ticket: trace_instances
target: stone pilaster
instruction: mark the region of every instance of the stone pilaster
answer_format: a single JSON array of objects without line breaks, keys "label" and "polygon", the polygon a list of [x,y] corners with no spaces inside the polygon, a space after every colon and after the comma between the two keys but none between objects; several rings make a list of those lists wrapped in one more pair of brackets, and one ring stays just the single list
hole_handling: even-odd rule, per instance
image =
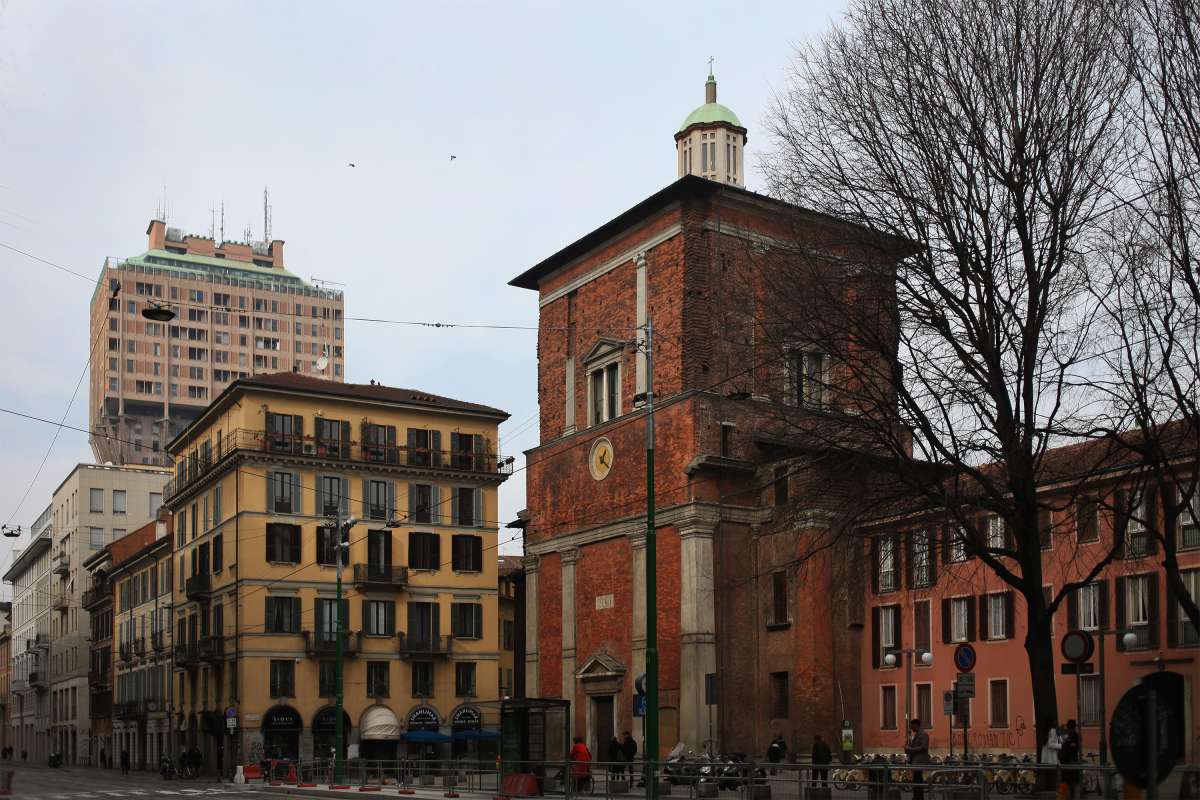
[{"label": "stone pilaster", "polygon": [[527,697],[540,697],[539,676],[538,615],[538,568],[540,560],[537,555],[523,557],[525,576],[526,607],[525,666],[526,677],[525,682]]},{"label": "stone pilaster", "polygon": [[570,710],[571,718],[570,731],[574,731],[575,712],[576,652],[576,611],[575,588],[575,566],[580,554],[579,548],[572,547],[560,551],[562,604],[562,625],[561,629],[562,649],[562,691],[561,696],[571,702]]},{"label": "stone pilaster", "polygon": [[[716,519],[698,518],[681,524],[679,528],[681,555],[680,703],[680,737],[688,747],[700,750],[709,735],[710,710],[705,704],[705,675],[716,672],[713,552],[713,537]],[[715,731],[718,709],[714,707],[711,712]]]},{"label": "stone pilaster", "polygon": [[646,535],[644,530],[629,536],[631,552],[632,598],[631,605],[632,643],[632,668],[634,679],[645,672],[646,625],[646,578],[645,557]]}]

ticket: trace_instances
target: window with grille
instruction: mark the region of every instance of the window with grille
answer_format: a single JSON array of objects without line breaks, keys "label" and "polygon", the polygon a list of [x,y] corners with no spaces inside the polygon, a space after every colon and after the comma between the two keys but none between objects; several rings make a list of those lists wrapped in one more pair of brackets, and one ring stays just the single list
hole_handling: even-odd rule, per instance
[{"label": "window with grille", "polygon": [[920,721],[922,729],[930,730],[933,726],[933,715],[932,686],[929,684],[916,684],[916,716]]},{"label": "window with grille", "polygon": [[772,672],[770,678],[772,719],[786,719],[789,715],[789,672]]},{"label": "window with grille", "polygon": [[1008,683],[1006,679],[991,679],[989,683],[990,716],[989,725],[994,728],[1005,728],[1009,726],[1008,713]]},{"label": "window with grille", "polygon": [[1101,709],[1100,679],[1098,675],[1081,676],[1080,683],[1081,706],[1080,717],[1080,724],[1086,726],[1099,726],[1101,722]]},{"label": "window with grille", "polygon": [[897,727],[897,690],[895,686],[883,686],[881,689],[881,728],[887,730],[895,730]]},{"label": "window with grille", "polygon": [[455,638],[470,639],[479,639],[483,637],[483,608],[481,604],[475,603],[451,603],[451,612],[452,632]]},{"label": "window with grille", "polygon": [[988,517],[987,528],[987,540],[986,544],[989,549],[997,550],[1004,549],[1006,542],[1006,530],[1004,518],[996,515]]}]

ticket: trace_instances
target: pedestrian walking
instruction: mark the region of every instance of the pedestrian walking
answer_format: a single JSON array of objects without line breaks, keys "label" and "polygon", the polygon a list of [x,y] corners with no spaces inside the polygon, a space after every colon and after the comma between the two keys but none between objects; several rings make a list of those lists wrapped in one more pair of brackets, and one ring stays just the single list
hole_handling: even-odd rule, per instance
[{"label": "pedestrian walking", "polygon": [[771,772],[772,776],[778,772],[776,765],[782,762],[787,752],[787,745],[782,735],[777,733],[768,748],[767,753],[768,760],[772,765]]},{"label": "pedestrian walking", "polygon": [[[929,740],[928,733],[922,730],[920,719],[913,719],[910,724],[910,734],[905,746],[905,751],[908,757],[909,763],[915,767],[919,767],[930,763],[929,752]],[[912,770],[913,792],[912,800],[924,800],[924,789],[923,772],[919,769]]]},{"label": "pedestrian walking", "polygon": [[585,781],[590,775],[590,766],[592,759],[592,754],[581,737],[576,736],[569,754],[570,766],[570,776],[575,790],[581,789]]},{"label": "pedestrian walking", "polygon": [[638,750],[638,746],[628,730],[623,733],[622,748],[625,763],[626,762],[629,780],[633,780],[634,763]]},{"label": "pedestrian walking", "polygon": [[120,756],[120,766],[122,775],[129,775],[130,771],[130,755],[128,749],[122,749]]},{"label": "pedestrian walking", "polygon": [[[811,761],[813,765],[812,773],[814,786],[827,787],[829,771],[828,766],[832,761],[832,753],[827,743],[825,743],[820,734],[815,734],[811,754]],[[817,766],[823,764],[823,768]]]},{"label": "pedestrian walking", "polygon": [[[1080,763],[1080,742],[1075,720],[1068,720],[1065,730],[1060,736],[1059,761],[1061,765],[1075,766]],[[1068,800],[1078,800],[1081,773],[1076,769],[1062,770],[1062,784],[1066,789],[1066,793]]]},{"label": "pedestrian walking", "polygon": [[102,746],[99,755],[99,763],[102,769],[103,768],[108,766],[106,749]]}]

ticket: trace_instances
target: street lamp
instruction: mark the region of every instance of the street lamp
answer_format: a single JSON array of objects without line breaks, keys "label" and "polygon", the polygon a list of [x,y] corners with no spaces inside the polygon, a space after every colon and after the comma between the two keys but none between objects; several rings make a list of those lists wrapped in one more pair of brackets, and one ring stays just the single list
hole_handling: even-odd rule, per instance
[{"label": "street lamp", "polygon": [[903,648],[898,650],[890,651],[884,657],[884,663],[890,667],[894,667],[897,663],[898,658],[897,653],[909,656],[906,660],[906,717],[905,732],[912,718],[911,710],[912,700],[911,694],[912,690],[912,669],[914,657],[918,659],[923,666],[930,666],[933,662],[933,655],[930,651],[913,648]]},{"label": "street lamp", "polygon": [[[1139,637],[1136,631],[1131,629],[1119,629],[1107,630],[1103,627],[1097,627],[1097,632],[1099,639],[1099,712],[1100,729],[1099,734],[1099,753],[1101,765],[1107,765],[1108,750],[1107,733],[1106,696],[1105,636],[1110,633],[1121,636],[1121,642],[1127,651],[1136,648],[1139,643]],[[1082,722],[1082,708],[1077,710]]]}]

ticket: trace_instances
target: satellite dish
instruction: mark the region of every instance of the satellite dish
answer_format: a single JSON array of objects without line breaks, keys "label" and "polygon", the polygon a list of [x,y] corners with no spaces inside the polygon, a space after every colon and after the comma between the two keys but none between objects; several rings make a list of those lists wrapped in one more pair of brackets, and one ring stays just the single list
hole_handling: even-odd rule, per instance
[{"label": "satellite dish", "polygon": [[328,365],[329,360],[326,356],[322,355],[316,360],[317,367],[319,371],[325,371]]}]

